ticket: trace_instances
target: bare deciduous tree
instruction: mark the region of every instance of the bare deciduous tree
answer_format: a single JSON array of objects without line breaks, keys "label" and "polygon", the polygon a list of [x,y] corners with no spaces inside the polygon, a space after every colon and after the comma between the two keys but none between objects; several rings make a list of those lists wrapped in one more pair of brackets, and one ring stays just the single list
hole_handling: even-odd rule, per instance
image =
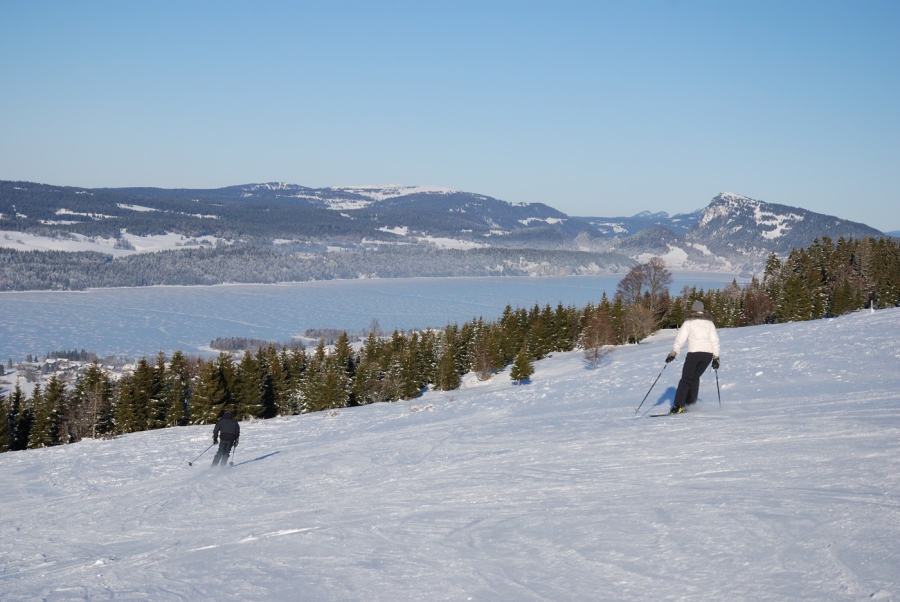
[{"label": "bare deciduous tree", "polygon": [[752,325],[760,325],[766,323],[776,310],[775,304],[770,300],[768,296],[762,289],[747,297],[743,310],[743,314],[741,320],[741,325],[747,326]]},{"label": "bare deciduous tree", "polygon": [[653,257],[647,263],[643,264],[647,291],[649,292],[650,304],[648,308],[655,314],[661,310],[663,300],[666,296],[673,280],[672,274],[668,269],[664,260],[659,257]]},{"label": "bare deciduous tree", "polygon": [[672,283],[672,276],[663,259],[654,256],[648,262],[634,265],[618,284],[616,296],[622,299],[624,305],[628,306],[642,304],[655,314],[661,309],[663,300],[666,296]]},{"label": "bare deciduous tree", "polygon": [[490,379],[493,374],[494,366],[496,362],[494,351],[493,340],[489,337],[484,337],[478,345],[475,355],[475,371],[479,381],[484,381]]},{"label": "bare deciduous tree", "polygon": [[587,361],[591,363],[592,369],[596,369],[599,362],[602,358],[611,353],[614,348],[615,340],[615,333],[613,328],[605,316],[601,315],[592,318],[588,321],[581,335],[581,344],[583,348],[584,356]]},{"label": "bare deciduous tree", "polygon": [[645,277],[644,264],[637,264],[631,268],[617,285],[616,296],[622,300],[624,306],[629,306],[637,304],[642,302],[645,283]]},{"label": "bare deciduous tree", "polygon": [[629,340],[633,340],[637,343],[651,334],[656,326],[657,322],[656,318],[650,309],[642,305],[633,305],[626,308],[624,314],[624,325],[626,334]]}]

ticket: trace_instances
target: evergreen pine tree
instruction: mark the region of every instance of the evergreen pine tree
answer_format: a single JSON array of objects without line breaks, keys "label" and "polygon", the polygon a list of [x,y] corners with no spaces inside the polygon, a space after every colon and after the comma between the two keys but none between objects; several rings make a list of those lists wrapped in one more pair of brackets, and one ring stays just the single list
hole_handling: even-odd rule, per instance
[{"label": "evergreen pine tree", "polygon": [[778,299],[780,295],[783,278],[783,265],[774,252],[768,256],[764,272],[763,286],[770,299]]},{"label": "evergreen pine tree", "polygon": [[260,409],[258,417],[266,419],[274,417],[276,413],[275,391],[274,389],[272,371],[262,371],[259,386],[259,391]]},{"label": "evergreen pine tree", "polygon": [[160,351],[157,356],[157,362],[153,374],[153,392],[149,404],[150,414],[148,427],[153,429],[164,428],[167,424],[166,418],[169,413],[169,405],[171,401],[171,394],[168,388],[170,384],[166,364],[164,352]]},{"label": "evergreen pine tree", "polygon": [[459,386],[459,373],[456,367],[452,345],[445,344],[438,363],[435,385],[438,390],[456,390]]},{"label": "evergreen pine tree", "polygon": [[374,350],[370,342],[373,337],[371,334],[360,357],[352,387],[352,398],[357,405],[363,405],[375,402],[373,394],[378,377],[378,368],[376,363],[373,358]]},{"label": "evergreen pine tree", "polygon": [[528,380],[534,372],[534,367],[529,354],[527,348],[523,347],[515,359],[510,371],[510,379],[516,381],[517,386],[519,384],[524,380]]},{"label": "evergreen pine tree", "polygon": [[421,383],[419,377],[415,353],[411,348],[402,352],[400,360],[398,394],[403,399],[411,399],[421,394]]},{"label": "evergreen pine tree", "polygon": [[852,263],[855,274],[860,282],[863,296],[864,306],[868,306],[869,302],[873,299],[877,284],[875,280],[876,268],[872,242],[869,237],[863,237],[858,243],[852,259]]},{"label": "evergreen pine tree", "polygon": [[301,410],[300,408],[301,398],[301,387],[304,379],[308,361],[308,357],[303,349],[294,349],[288,354],[286,363],[287,369],[283,393],[279,394],[277,400],[279,414],[283,416],[298,414]]},{"label": "evergreen pine tree", "polygon": [[138,363],[131,381],[132,386],[131,405],[131,432],[143,431],[153,428],[155,424],[154,408],[158,394],[158,383],[155,370],[144,356]]},{"label": "evergreen pine tree", "polygon": [[[137,429],[133,413],[134,386],[133,381],[133,375],[124,376],[119,382],[116,391],[115,408],[114,413],[115,431],[120,434],[124,434],[136,431]],[[76,441],[81,438],[82,432],[72,435]]]},{"label": "evergreen pine tree", "polygon": [[601,300],[597,307],[597,311],[605,315],[609,318],[612,316],[612,306],[605,291],[601,294]]},{"label": "evergreen pine tree", "polygon": [[34,448],[46,447],[59,444],[60,425],[65,394],[65,384],[54,374],[48,382],[42,397],[40,405],[35,407],[35,423],[29,439],[28,448]]},{"label": "evergreen pine tree", "polygon": [[530,351],[533,358],[538,359],[545,357],[553,348],[553,342],[555,335],[552,329],[553,319],[553,313],[548,303],[543,309],[536,304],[529,315],[529,325],[528,332],[526,336],[526,346]]},{"label": "evergreen pine tree", "polygon": [[627,335],[625,325],[625,309],[621,297],[617,296],[610,309],[610,313],[611,323],[614,329],[616,335],[617,343],[622,344],[627,343]]},{"label": "evergreen pine tree", "polygon": [[9,413],[8,397],[0,395],[0,454],[10,450],[10,427],[8,419]]},{"label": "evergreen pine tree", "polygon": [[20,407],[19,414],[17,418],[17,429],[18,449],[27,449],[33,428],[35,419],[35,408],[39,408],[42,404],[43,397],[40,382],[34,388],[31,397],[24,400]]},{"label": "evergreen pine tree", "polygon": [[[322,344],[317,348],[315,356],[319,365],[320,378],[318,382],[319,390],[319,397],[317,406],[319,410],[345,408],[349,403],[352,392],[352,386],[351,375],[354,369],[353,360],[353,354],[346,332],[342,332],[335,344],[333,352],[326,356]],[[401,335],[395,329],[392,339],[392,347],[402,349],[404,343]]]},{"label": "evergreen pine tree", "polygon": [[672,301],[665,323],[665,327],[670,328],[679,328],[683,323],[687,313],[683,297],[679,296]]},{"label": "evergreen pine tree", "polygon": [[263,370],[260,364],[260,360],[265,361],[260,348],[255,357],[248,349],[244,354],[243,358],[237,366],[233,400],[236,408],[235,415],[239,420],[260,416],[262,412],[261,396],[260,395],[262,375]]},{"label": "evergreen pine tree", "polygon": [[170,427],[188,424],[189,419],[188,410],[189,406],[191,377],[191,363],[181,351],[176,351],[171,358],[170,367],[167,373],[165,388],[166,394],[168,396],[167,411],[165,418],[165,424]]},{"label": "evergreen pine tree", "polygon": [[417,366],[422,384],[435,383],[438,363],[437,359],[436,350],[438,347],[437,335],[433,330],[429,329],[422,332],[418,342],[417,361]]},{"label": "evergreen pine tree", "polygon": [[20,413],[25,402],[25,396],[17,382],[15,387],[8,397],[6,407],[6,416],[8,439],[8,450],[13,451],[25,449],[27,445],[27,438],[23,441],[21,432],[19,426],[19,419]]},{"label": "evergreen pine tree", "polygon": [[850,311],[860,308],[861,298],[847,279],[843,277],[835,286],[829,301],[828,313],[835,316],[838,316]]},{"label": "evergreen pine tree", "polygon": [[334,355],[326,359],[325,366],[324,380],[321,401],[322,409],[335,409],[345,407],[348,405],[351,392],[351,382],[343,364]]},{"label": "evergreen pine tree", "polygon": [[324,340],[320,340],[318,346],[309,363],[302,388],[303,412],[313,412],[336,408],[345,407],[349,401],[351,390],[351,384],[343,366],[336,359],[335,355],[326,356],[324,348]]},{"label": "evergreen pine tree", "polygon": [[457,367],[461,374],[471,371],[474,367],[475,346],[476,336],[476,320],[470,321],[466,321],[457,333],[455,342]]},{"label": "evergreen pine tree", "polygon": [[326,408],[328,403],[326,391],[327,385],[325,375],[327,368],[325,364],[326,360],[324,345],[324,340],[320,339],[316,349],[311,357],[305,373],[305,377],[301,387],[301,411],[305,413],[320,411]]},{"label": "evergreen pine tree", "polygon": [[500,320],[500,347],[504,366],[513,360],[518,350],[524,345],[527,323],[527,311],[520,309],[512,310],[511,306],[507,305],[504,310]]},{"label": "evergreen pine tree", "polygon": [[573,307],[564,307],[560,301],[557,306],[553,320],[554,339],[553,346],[553,351],[571,351],[574,347],[576,339],[575,325],[578,317],[577,313]]},{"label": "evergreen pine tree", "polygon": [[872,242],[872,275],[874,279],[873,292],[873,298],[876,307],[892,307],[900,305],[900,244],[891,243],[891,239],[882,238]]},{"label": "evergreen pine tree", "polygon": [[211,424],[217,421],[226,408],[230,407],[232,403],[232,387],[234,371],[230,355],[226,353],[221,353],[217,360],[202,361],[199,365],[198,383],[191,397],[191,404],[189,412],[191,424]]},{"label": "evergreen pine tree", "polygon": [[291,409],[292,399],[291,372],[291,359],[285,347],[276,355],[276,351],[273,346],[269,361],[273,393],[273,406],[271,410],[271,415],[287,416],[296,413]]},{"label": "evergreen pine tree", "polygon": [[[75,404],[78,408],[85,429],[90,431],[82,435],[94,438],[114,431],[113,398],[113,386],[108,376],[95,361],[86,371],[78,382],[74,392]],[[129,414],[132,409],[129,402]]]}]

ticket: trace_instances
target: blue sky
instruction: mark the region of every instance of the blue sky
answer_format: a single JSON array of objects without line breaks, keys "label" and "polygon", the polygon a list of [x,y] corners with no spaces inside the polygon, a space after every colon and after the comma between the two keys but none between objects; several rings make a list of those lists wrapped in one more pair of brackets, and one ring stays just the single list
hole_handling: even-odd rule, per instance
[{"label": "blue sky", "polygon": [[441,185],[517,202],[544,202],[573,215],[630,215],[642,210],[684,212],[704,206],[721,190],[859,220],[884,230],[900,229],[900,2],[693,2],[673,0],[646,2],[408,2],[151,2],[0,2],[0,178],[83,186],[216,187],[249,182],[286,181],[311,186],[393,183]]}]

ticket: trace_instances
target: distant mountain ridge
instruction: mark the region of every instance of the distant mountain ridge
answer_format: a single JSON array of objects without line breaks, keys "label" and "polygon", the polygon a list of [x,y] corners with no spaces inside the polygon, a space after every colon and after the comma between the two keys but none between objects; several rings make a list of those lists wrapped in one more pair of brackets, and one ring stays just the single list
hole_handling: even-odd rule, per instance
[{"label": "distant mountain ridge", "polygon": [[[90,189],[21,182],[0,182],[0,230],[25,232],[35,236],[105,240],[120,239],[125,231],[130,236],[162,236],[175,232],[190,241],[244,244],[276,248],[282,252],[318,252],[337,247],[360,250],[393,245],[467,249],[481,248],[526,249],[612,253],[638,261],[659,254],[673,267],[758,273],[770,253],[786,254],[791,248],[808,246],[816,237],[881,237],[883,233],[866,225],[790,206],[768,203],[733,193],[721,192],[704,208],[684,215],[642,211],[630,217],[584,217],[568,215],[544,203],[512,203],[480,194],[433,186],[378,185],[313,188],[282,182],[245,184],[215,189],[175,189],[141,188]],[[23,249],[2,239],[0,246]],[[127,240],[120,247],[122,253],[129,253]]]},{"label": "distant mountain ridge", "polygon": [[828,237],[834,240],[841,238],[883,237],[884,233],[863,224],[790,206],[768,203],[732,193],[723,192],[713,198],[708,207],[688,215],[694,223],[680,232],[661,226],[645,229],[633,235],[598,240],[583,236],[578,239],[580,249],[595,251],[615,251],[636,259],[642,259],[650,253],[664,257],[669,264],[687,268],[738,271],[749,274],[759,271],[771,253],[782,255],[789,253],[792,248],[807,247],[817,238]]},{"label": "distant mountain ridge", "polygon": [[773,252],[785,255],[794,247],[806,246],[816,238],[827,236],[835,240],[841,236],[857,238],[883,236],[882,232],[866,225],[790,206],[767,203],[731,193],[721,193],[704,209],[698,224],[685,235],[686,241],[705,244],[713,253],[722,254],[734,252],[747,257],[761,259]]},{"label": "distant mountain ridge", "polygon": [[340,212],[353,211],[356,218],[372,220],[378,214],[382,231],[400,228],[418,229],[416,224],[407,223],[409,215],[424,223],[417,226],[424,228],[423,235],[472,234],[486,237],[503,235],[542,224],[558,225],[561,230],[572,230],[564,225],[569,216],[542,203],[511,203],[483,195],[434,186],[409,186],[395,185],[373,186],[343,186],[315,189],[287,183],[264,183],[242,185],[210,190],[130,188],[116,189],[123,193],[150,198],[178,197],[232,201],[253,204],[271,203],[298,208],[323,209]]},{"label": "distant mountain ridge", "polygon": [[[286,205],[311,207],[341,211],[348,211],[364,209],[388,211],[433,211],[441,213],[470,213],[482,218],[481,225],[496,230],[516,230],[531,227],[534,221],[558,226],[576,236],[588,224],[595,227],[597,232],[604,236],[629,235],[654,226],[664,226],[676,232],[686,231],[699,220],[700,211],[670,217],[668,213],[644,211],[630,217],[585,217],[569,216],[543,203],[514,203],[500,200],[484,195],[435,186],[384,185],[380,186],[339,186],[316,189],[283,182],[239,185],[217,189],[180,189],[124,188],[114,190],[146,197],[163,197],[172,195],[184,198],[208,198],[252,202],[273,202]],[[575,221],[574,227],[565,227],[566,221]]]}]

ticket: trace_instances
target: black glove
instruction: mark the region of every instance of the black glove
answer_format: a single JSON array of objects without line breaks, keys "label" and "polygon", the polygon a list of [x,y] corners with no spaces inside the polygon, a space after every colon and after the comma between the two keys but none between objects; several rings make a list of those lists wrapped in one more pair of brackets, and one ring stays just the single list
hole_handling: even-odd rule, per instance
[{"label": "black glove", "polygon": [[235,440],[233,444],[234,447],[237,447],[238,445],[238,440]]},{"label": "black glove", "polygon": [[213,444],[217,444],[218,442],[217,438],[214,438],[213,440]]},{"label": "black glove", "polygon": [[720,365],[720,361],[718,357],[714,357],[712,361],[712,366],[714,370],[718,369]]},{"label": "black glove", "polygon": [[674,360],[675,359],[677,354],[673,351],[672,351],[667,357],[665,361],[668,363]]}]

